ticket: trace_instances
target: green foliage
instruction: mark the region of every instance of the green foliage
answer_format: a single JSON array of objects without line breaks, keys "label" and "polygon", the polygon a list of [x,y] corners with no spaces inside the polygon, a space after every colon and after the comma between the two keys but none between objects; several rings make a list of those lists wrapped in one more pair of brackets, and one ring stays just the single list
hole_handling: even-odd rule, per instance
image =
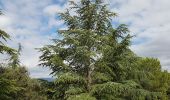
[{"label": "green foliage", "polygon": [[0,74],[0,86],[1,88],[0,93],[0,97],[2,100],[7,99],[12,100],[16,99],[17,100],[40,100],[38,99],[42,100],[46,100],[46,98],[43,93],[42,90],[41,84],[37,80],[31,79],[30,78],[27,71],[24,67],[18,67],[14,69],[15,68],[9,67],[5,67],[1,69],[5,70],[1,73]]},{"label": "green foliage", "polygon": [[93,97],[88,94],[84,94],[86,93],[78,95],[77,95],[69,97],[67,100],[95,100],[97,99]]},{"label": "green foliage", "polygon": [[109,82],[102,84],[98,84],[94,85],[92,90],[91,92],[96,98],[100,100],[103,99],[111,100],[115,98],[123,98],[127,96],[131,90],[136,88],[139,87],[138,84],[134,83],[136,82],[131,81],[127,81],[127,82],[120,83],[114,82]]},{"label": "green foliage", "polygon": [[[41,65],[45,67],[52,69],[52,73],[56,78],[55,85],[55,89],[53,99],[62,100],[124,100],[166,100],[167,96],[169,77],[168,73],[161,71],[161,67],[159,62],[157,59],[149,58],[141,58],[136,55],[129,49],[131,36],[127,27],[127,25],[121,24],[114,28],[111,23],[112,23],[112,17],[116,17],[115,13],[111,12],[107,9],[107,5],[104,4],[102,0],[81,0],[79,3],[71,2],[72,7],[64,13],[60,13],[61,20],[64,21],[68,28],[67,30],[59,30],[58,32],[62,37],[62,39],[54,39],[54,44],[45,46],[39,49],[42,54],[40,57]],[[69,10],[70,12],[73,8],[76,13],[75,15],[70,14]]]},{"label": "green foliage", "polygon": [[[16,95],[18,91],[19,92],[21,89],[22,91],[22,87],[18,86],[17,85],[16,80],[13,80],[9,79],[8,75],[10,75],[10,73],[8,73],[9,69],[4,67],[1,67],[4,65],[0,64],[0,99],[5,100],[3,99],[8,100],[10,100],[14,98],[11,95],[11,94]],[[6,41],[10,39],[10,35],[8,34],[4,31],[0,29],[0,54],[2,54],[6,53],[10,55],[12,57],[9,59],[14,60],[13,57],[15,55],[17,55],[16,52],[17,51],[7,46],[4,42],[8,42]],[[0,15],[2,14],[0,10]],[[11,71],[13,71],[12,69]]]},{"label": "green foliage", "polygon": [[[20,43],[18,50],[15,50],[9,47],[4,43],[11,38],[10,37],[9,34],[8,34],[4,31],[0,29],[0,54],[6,54],[10,55],[9,63],[8,61],[7,64],[0,64],[0,100],[47,100],[47,97],[46,97],[42,87],[39,81],[32,79],[29,77],[28,72],[25,68],[26,67],[21,67],[19,59],[19,57],[21,49],[22,49]],[[0,14],[2,14],[1,11]]]},{"label": "green foliage", "polygon": [[63,75],[59,76],[55,83],[58,84],[85,84],[85,80],[81,77],[77,75],[74,75],[70,73],[64,73],[66,74],[61,74]]},{"label": "green foliage", "polygon": [[4,100],[3,99],[9,100],[7,99],[11,100],[13,98],[9,96],[11,95],[10,94],[14,93],[12,94],[14,94],[18,91],[19,91],[20,88],[19,87],[15,87],[16,83],[15,85],[15,82],[4,78],[0,76],[0,89],[1,87],[0,92],[0,99]]},{"label": "green foliage", "polygon": [[22,47],[20,43],[18,45],[18,50],[16,50],[16,52],[12,54],[9,60],[9,64],[8,65],[13,67],[14,68],[21,66],[20,63],[20,59],[19,58],[21,50],[22,52]]},{"label": "green foliage", "polygon": [[167,100],[166,96],[161,93],[157,92],[151,92],[141,89],[137,89],[139,90],[132,90],[130,93],[130,94],[128,98],[131,100]]},{"label": "green foliage", "polygon": [[[4,53],[5,52],[11,55],[14,53],[14,49],[11,48],[5,45],[4,42],[6,42],[9,38],[10,40],[10,35],[8,34],[4,31],[0,29],[0,53]],[[0,15],[2,15],[2,13],[0,10]]]},{"label": "green foliage", "polygon": [[4,42],[6,42],[10,37],[6,32],[0,29],[0,53],[4,53],[5,52],[11,55],[14,53],[14,49],[11,48],[5,45]]},{"label": "green foliage", "polygon": [[[40,56],[41,66],[48,67],[52,70],[52,74],[57,79],[53,82],[49,82],[41,79],[31,79],[27,70],[25,67],[21,67],[19,58],[22,47],[20,43],[17,51],[9,47],[4,43],[11,38],[4,30],[0,30],[0,54],[9,54],[11,57],[7,64],[0,64],[0,100],[166,100],[170,99],[170,74],[166,71],[162,71],[160,63],[158,59],[152,58],[145,58],[139,57],[130,50],[130,40],[133,36],[130,35],[126,24],[121,24],[116,27],[112,27],[112,18],[117,16],[117,14],[109,11],[107,6],[104,2],[104,0],[81,0],[80,2],[76,3],[72,1],[69,3],[73,6],[65,12],[59,14],[62,21],[64,21],[68,28],[67,30],[59,30],[58,33],[63,37],[60,39],[53,39],[54,44],[45,46],[38,50],[43,54]],[[70,13],[70,10],[74,10],[76,14]]]},{"label": "green foliage", "polygon": [[[21,49],[19,44],[19,50],[18,51],[14,49],[7,46],[4,42],[8,42],[6,41],[10,39],[10,35],[4,31],[0,29],[0,54],[2,54],[6,53],[10,55],[10,62],[12,67],[16,67],[19,66],[19,54],[20,51]],[[0,16],[2,14],[0,10]]]}]

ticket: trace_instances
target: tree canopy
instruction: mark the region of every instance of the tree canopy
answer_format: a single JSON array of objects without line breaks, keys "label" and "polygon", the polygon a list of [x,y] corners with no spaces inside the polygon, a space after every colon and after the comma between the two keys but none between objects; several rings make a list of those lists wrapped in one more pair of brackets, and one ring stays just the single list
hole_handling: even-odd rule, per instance
[{"label": "tree canopy", "polygon": [[[8,54],[10,57],[7,63],[0,63],[0,100],[170,100],[170,73],[161,69],[161,65],[159,60],[155,58],[141,57],[134,53],[130,48],[132,35],[131,35],[127,25],[123,24],[114,24],[114,18],[117,17],[117,13],[110,11],[108,5],[102,0],[81,0],[78,2],[70,2],[71,7],[64,12],[59,14],[60,19],[65,22],[67,28],[64,30],[58,30],[58,34],[62,36],[61,38],[54,38],[52,44],[46,45],[38,50],[41,52],[40,61],[40,66],[51,68],[51,73],[55,79],[54,81],[50,82],[43,79],[35,79],[30,77],[26,67],[20,64],[20,55],[22,51],[22,47],[19,43],[18,50],[11,48],[7,45],[7,41],[10,40],[10,35],[4,31],[0,29],[0,54]],[[72,13],[73,10],[76,13]]]},{"label": "tree canopy", "polygon": [[[54,44],[45,46],[39,50],[43,53],[40,57],[41,64],[40,65],[48,67],[52,70],[52,74],[57,77],[55,81],[56,89],[53,98],[59,100],[124,100],[164,100],[168,99],[167,96],[169,76],[168,76],[167,72],[162,72],[161,69],[160,63],[157,59],[151,58],[142,58],[133,53],[129,48],[131,43],[130,40],[133,36],[130,35],[130,34],[126,24],[115,25],[118,27],[113,27],[113,18],[117,16],[117,14],[108,10],[107,4],[105,4],[103,0],[82,0],[78,3],[72,2],[69,3],[73,6],[65,12],[60,14],[60,18],[64,21],[67,26],[68,30],[59,30],[58,33],[64,38],[60,39],[54,39]],[[72,10],[74,10],[76,14],[69,13]],[[162,80],[158,77],[161,77],[165,80]]]}]

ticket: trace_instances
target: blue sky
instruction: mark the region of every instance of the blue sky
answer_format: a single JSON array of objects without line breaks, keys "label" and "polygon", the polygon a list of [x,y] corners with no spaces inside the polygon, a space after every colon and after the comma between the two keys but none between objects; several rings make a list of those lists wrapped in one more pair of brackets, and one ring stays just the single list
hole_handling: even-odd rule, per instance
[{"label": "blue sky", "polygon": [[[38,57],[41,54],[34,49],[41,47],[46,44],[50,44],[51,43],[50,39],[57,38],[57,32],[56,34],[57,29],[61,29],[65,28],[62,21],[56,19],[56,12],[62,12],[69,7],[68,0],[0,0],[0,9],[2,9],[4,14],[3,16],[0,16],[0,28],[3,29],[11,35],[11,39],[8,43],[10,46],[16,48],[18,43],[22,44],[24,48],[21,56],[21,60],[22,64],[26,66],[30,72],[31,77],[49,77],[50,70],[46,68],[38,67]],[[117,13],[120,15],[112,20],[117,21],[115,22],[121,23],[128,24],[132,35],[136,35],[133,41],[131,48],[136,53],[141,56],[146,56],[159,58],[164,69],[170,70],[169,65],[170,67],[170,36],[169,38],[170,32],[170,0],[105,0],[109,5],[110,3],[109,9]],[[72,0],[77,2],[80,0]]]}]

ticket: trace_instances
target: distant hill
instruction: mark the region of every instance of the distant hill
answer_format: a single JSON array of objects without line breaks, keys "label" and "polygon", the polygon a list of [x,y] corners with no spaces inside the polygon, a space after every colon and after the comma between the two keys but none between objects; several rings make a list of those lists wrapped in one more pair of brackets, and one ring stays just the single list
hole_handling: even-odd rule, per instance
[{"label": "distant hill", "polygon": [[54,80],[54,78],[39,78],[37,79],[45,80],[49,82],[55,81]]}]

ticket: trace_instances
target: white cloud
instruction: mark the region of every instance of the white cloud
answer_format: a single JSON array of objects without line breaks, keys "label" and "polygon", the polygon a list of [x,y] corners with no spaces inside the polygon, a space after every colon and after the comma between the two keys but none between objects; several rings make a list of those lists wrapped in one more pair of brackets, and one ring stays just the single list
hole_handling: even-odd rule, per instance
[{"label": "white cloud", "polygon": [[111,5],[118,4],[116,9],[114,8],[112,9],[119,13],[119,16],[118,21],[122,23],[130,23],[130,27],[131,33],[138,35],[135,37],[134,42],[140,40],[142,41],[138,44],[136,44],[131,47],[136,53],[142,56],[146,56],[159,58],[163,67],[163,69],[167,69],[170,70],[170,68],[167,66],[170,66],[170,57],[170,37],[168,37],[170,33],[170,18],[169,20],[170,14],[170,10],[169,12],[170,6],[170,1],[168,0],[121,0],[116,0],[116,1],[111,3],[113,4]]},{"label": "white cloud", "polygon": [[0,17],[0,26],[1,28],[6,27],[11,24],[11,20],[8,16],[2,15]]},{"label": "white cloud", "polygon": [[[20,43],[24,46],[23,51],[21,57],[21,63],[27,66],[30,71],[32,77],[37,77],[39,76],[34,76],[31,70],[36,68],[39,62],[38,63],[39,58],[38,58],[40,54],[39,55],[38,51],[34,49],[37,48],[41,47],[46,44],[49,44],[50,42],[49,38],[51,38],[51,34],[54,32],[50,33],[49,30],[50,32],[50,27],[45,27],[49,24],[44,22],[48,21],[48,17],[44,14],[43,9],[47,6],[51,4],[52,4],[52,0],[40,0],[42,1],[36,0],[11,0],[1,0],[2,9],[4,13],[4,16],[1,16],[0,19],[0,28],[3,29],[11,35],[11,40],[7,43],[12,47],[17,48],[17,44]],[[39,72],[37,67],[37,73],[36,74],[40,73],[42,74],[45,72],[49,73],[49,71],[42,70],[42,73],[40,70]],[[45,76],[48,77],[48,75],[46,74],[44,74]]]},{"label": "white cloud", "polygon": [[51,16],[55,16],[57,13],[60,13],[64,11],[65,9],[66,8],[59,6],[61,5],[55,5],[57,4],[53,5],[50,5],[45,8],[44,7],[44,12]]}]

